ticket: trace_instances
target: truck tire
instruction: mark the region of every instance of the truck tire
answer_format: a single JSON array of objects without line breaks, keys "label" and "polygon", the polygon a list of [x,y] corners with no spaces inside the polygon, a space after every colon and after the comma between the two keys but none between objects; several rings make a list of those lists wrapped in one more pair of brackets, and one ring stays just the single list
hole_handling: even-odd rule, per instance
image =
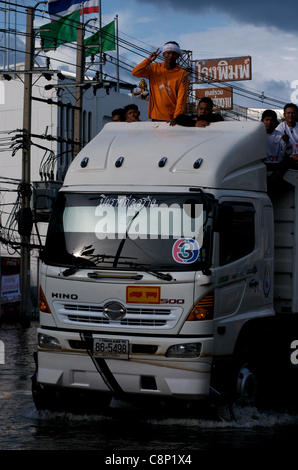
[{"label": "truck tire", "polygon": [[244,363],[238,370],[236,385],[235,404],[242,406],[256,406],[258,397],[258,386],[257,375],[252,365],[248,363]]},{"label": "truck tire", "polygon": [[268,381],[272,376],[270,369],[273,360],[267,355],[272,351],[269,347],[271,335],[269,326],[260,322],[251,322],[244,326],[238,338],[236,346],[233,355],[233,382],[232,401],[241,406],[255,406],[262,407],[267,405],[268,401],[268,394],[272,391]]}]

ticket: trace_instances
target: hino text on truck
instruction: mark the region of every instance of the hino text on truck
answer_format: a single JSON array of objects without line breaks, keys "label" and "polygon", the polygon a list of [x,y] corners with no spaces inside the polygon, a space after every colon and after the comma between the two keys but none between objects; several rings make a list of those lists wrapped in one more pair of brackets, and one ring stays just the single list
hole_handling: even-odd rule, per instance
[{"label": "hino text on truck", "polygon": [[298,313],[297,262],[297,172],[289,170],[276,194],[267,195],[266,130],[261,122],[219,122],[205,128],[170,127],[167,123],[141,122],[137,123],[110,123],[74,158],[53,207],[44,250],[40,279],[40,325],[37,332],[36,372],[33,383],[33,397],[38,410],[82,402],[105,410],[112,397],[193,405],[213,402],[217,397],[242,404],[255,404],[259,400],[280,400],[291,391],[298,341],[296,318]]}]

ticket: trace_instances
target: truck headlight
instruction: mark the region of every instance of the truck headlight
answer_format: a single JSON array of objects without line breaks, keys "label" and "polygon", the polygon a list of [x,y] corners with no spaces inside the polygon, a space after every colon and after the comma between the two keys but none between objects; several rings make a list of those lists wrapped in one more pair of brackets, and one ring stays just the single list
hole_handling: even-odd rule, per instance
[{"label": "truck headlight", "polygon": [[166,357],[187,358],[192,358],[199,357],[201,353],[202,345],[201,343],[188,343],[184,344],[177,344],[170,347],[168,349],[165,355]]},{"label": "truck headlight", "polygon": [[61,346],[58,339],[54,337],[40,333],[38,335],[38,346],[43,349],[57,350],[61,350]]}]

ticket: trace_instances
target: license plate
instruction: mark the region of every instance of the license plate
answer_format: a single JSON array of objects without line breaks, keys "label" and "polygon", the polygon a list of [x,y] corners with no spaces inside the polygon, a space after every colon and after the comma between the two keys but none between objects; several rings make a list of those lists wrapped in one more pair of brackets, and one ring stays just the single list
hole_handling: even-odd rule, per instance
[{"label": "license plate", "polygon": [[94,339],[93,355],[107,358],[124,359],[129,359],[129,341],[127,340],[117,339],[95,338]]}]

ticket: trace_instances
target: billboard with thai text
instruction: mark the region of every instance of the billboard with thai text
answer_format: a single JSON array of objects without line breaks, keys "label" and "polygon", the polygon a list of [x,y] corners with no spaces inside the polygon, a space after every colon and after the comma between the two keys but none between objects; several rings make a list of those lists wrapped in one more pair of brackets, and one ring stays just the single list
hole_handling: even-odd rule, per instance
[{"label": "billboard with thai text", "polygon": [[211,82],[251,80],[251,57],[249,56],[242,57],[218,59],[195,60],[196,79],[197,83]]},{"label": "billboard with thai text", "polygon": [[232,87],[217,87],[215,88],[200,88],[195,90],[196,96],[196,100],[199,100],[204,97],[208,97],[212,99],[214,104],[213,108],[214,110],[233,109],[233,92]]}]

